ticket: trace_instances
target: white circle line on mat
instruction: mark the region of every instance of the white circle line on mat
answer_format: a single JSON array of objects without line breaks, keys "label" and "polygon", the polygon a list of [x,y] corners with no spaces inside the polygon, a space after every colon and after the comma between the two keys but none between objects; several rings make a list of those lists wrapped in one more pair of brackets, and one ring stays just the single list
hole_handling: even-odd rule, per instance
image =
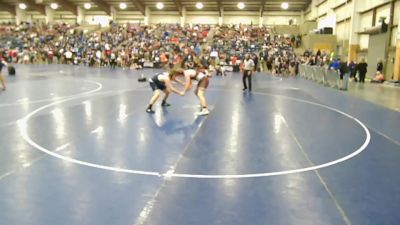
[{"label": "white circle line on mat", "polygon": [[253,92],[253,94],[260,95],[264,95],[276,97],[321,107],[338,113],[353,120],[363,128],[366,136],[364,143],[360,147],[350,154],[343,157],[323,164],[307,167],[296,169],[273,172],[241,174],[191,174],[181,173],[161,172],[137,170],[128,169],[102,165],[88,162],[68,157],[61,155],[42,146],[33,141],[28,134],[27,129],[27,124],[30,118],[37,113],[54,105],[79,98],[86,96],[79,96],[54,102],[41,107],[33,111],[18,122],[20,133],[25,141],[35,148],[47,154],[59,159],[69,162],[94,168],[116,172],[120,172],[140,175],[144,175],[164,177],[188,178],[211,179],[230,179],[251,178],[275,176],[299,173],[320,169],[339,164],[356,156],[363,152],[370,143],[371,137],[370,133],[366,125],[356,118],[338,109],[314,102],[294,98],[285,96],[265,93]]},{"label": "white circle line on mat", "polygon": [[57,101],[63,99],[72,98],[78,96],[85,95],[93,93],[93,91],[98,91],[98,88],[103,86],[98,82],[87,80],[83,80],[83,82],[85,82],[97,85],[97,87],[92,90],[87,91],[85,92],[77,93],[72,95],[55,97],[53,98],[49,98],[34,100],[30,101],[26,101],[10,103],[6,103],[0,104],[0,107],[5,107],[21,105],[27,104],[42,103],[42,102]]}]

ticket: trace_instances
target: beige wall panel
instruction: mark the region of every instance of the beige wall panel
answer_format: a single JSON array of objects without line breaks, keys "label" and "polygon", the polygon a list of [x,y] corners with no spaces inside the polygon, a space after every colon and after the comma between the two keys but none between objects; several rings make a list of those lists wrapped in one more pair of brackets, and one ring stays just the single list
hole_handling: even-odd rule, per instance
[{"label": "beige wall panel", "polygon": [[300,21],[300,16],[264,16],[263,19],[263,24],[266,25],[289,25],[289,20],[292,19],[294,23],[293,24],[299,25]]},{"label": "beige wall panel", "polygon": [[219,16],[217,15],[188,15],[186,18],[186,23],[189,24],[218,24],[219,20]]},{"label": "beige wall panel", "polygon": [[333,2],[333,4],[332,2],[333,6],[336,6],[342,4],[346,2],[346,0],[329,0]]},{"label": "beige wall panel", "polygon": [[389,4],[387,5],[386,5],[377,9],[376,19],[375,24],[378,24],[379,22],[379,18],[382,17],[386,17],[385,23],[389,23],[390,17],[390,4]]},{"label": "beige wall panel", "polygon": [[390,0],[364,0],[362,6],[356,11],[364,11],[370,9],[383,3],[390,2],[392,1]]},{"label": "beige wall panel", "polygon": [[400,12],[400,1],[397,1],[395,4],[394,17],[393,25],[394,23],[394,25],[398,25]]},{"label": "beige wall panel", "polygon": [[390,42],[392,47],[396,47],[397,41],[397,37],[398,27],[396,27],[392,29],[392,31],[391,42]]},{"label": "beige wall panel", "polygon": [[360,27],[355,31],[362,31],[366,28],[370,28],[372,26],[373,12],[368,12],[370,13],[366,13],[362,15],[361,14],[360,23]]},{"label": "beige wall panel", "polygon": [[57,23],[65,23],[72,24],[76,23],[76,19],[70,18],[65,19],[67,18],[54,18],[54,22]]},{"label": "beige wall panel", "polygon": [[343,22],[338,24],[337,23],[336,29],[336,33],[338,41],[345,40],[349,40],[350,28],[350,22]]},{"label": "beige wall panel", "polygon": [[255,16],[224,16],[223,23],[226,24],[255,24],[253,25],[259,24],[259,17]]},{"label": "beige wall panel", "polygon": [[328,1],[322,4],[317,7],[318,9],[318,16],[322,15],[328,12],[329,7],[328,2]]},{"label": "beige wall panel", "polygon": [[368,49],[369,39],[369,35],[360,35],[360,49]]},{"label": "beige wall panel", "polygon": [[0,12],[0,23],[16,22],[15,21],[15,17],[11,14],[7,12]]},{"label": "beige wall panel", "polygon": [[180,17],[178,16],[169,15],[165,16],[159,15],[151,15],[150,19],[150,23],[155,23],[155,24],[159,23],[164,24],[173,24],[180,23]]},{"label": "beige wall panel", "polygon": [[336,10],[335,9],[336,17],[337,21],[340,21],[351,16],[351,7],[349,3],[347,6],[345,5],[341,7]]}]

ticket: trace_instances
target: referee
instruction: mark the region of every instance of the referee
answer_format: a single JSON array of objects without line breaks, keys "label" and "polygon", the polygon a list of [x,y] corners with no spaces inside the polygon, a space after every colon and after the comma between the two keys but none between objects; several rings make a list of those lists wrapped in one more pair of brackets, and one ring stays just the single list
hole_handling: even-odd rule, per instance
[{"label": "referee", "polygon": [[252,89],[252,84],[251,80],[252,74],[254,70],[255,64],[253,60],[251,59],[249,54],[246,54],[244,62],[243,73],[243,91],[247,90],[246,78],[248,80],[249,86],[248,85],[250,93]]}]

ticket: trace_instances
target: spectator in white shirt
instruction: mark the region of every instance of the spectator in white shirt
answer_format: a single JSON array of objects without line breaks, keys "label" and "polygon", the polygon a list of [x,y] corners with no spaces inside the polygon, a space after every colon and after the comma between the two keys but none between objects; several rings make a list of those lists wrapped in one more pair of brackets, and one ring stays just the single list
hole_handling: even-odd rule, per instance
[{"label": "spectator in white shirt", "polygon": [[65,56],[67,64],[71,64],[72,63],[72,59],[73,53],[69,50],[68,49],[65,53]]}]

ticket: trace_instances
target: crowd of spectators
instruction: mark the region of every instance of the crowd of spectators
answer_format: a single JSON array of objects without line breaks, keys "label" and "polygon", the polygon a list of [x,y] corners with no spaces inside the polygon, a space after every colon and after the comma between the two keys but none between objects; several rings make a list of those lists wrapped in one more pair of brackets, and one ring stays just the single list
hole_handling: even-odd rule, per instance
[{"label": "crowd of spectators", "polygon": [[291,36],[279,34],[275,34],[269,29],[265,27],[241,26],[223,26],[218,28],[214,37],[213,47],[221,57],[223,61],[225,58],[227,63],[229,61],[234,64],[242,62],[243,59],[246,54],[250,54],[254,62],[256,67],[259,71],[270,72],[277,75],[289,75],[293,76],[297,74],[298,68],[298,61],[294,49],[296,43]]},{"label": "crowd of spectators", "polygon": [[155,25],[145,26],[137,24],[120,24],[111,23],[108,30],[90,32],[80,29],[75,25],[62,24],[48,25],[23,23],[17,26],[6,24],[0,26],[1,33],[0,38],[0,49],[2,57],[9,62],[29,64],[40,63],[56,63],[93,66],[94,67],[121,67],[127,69],[140,69],[148,65],[159,68],[179,66],[186,68],[192,68],[195,62],[205,68],[211,68],[224,75],[224,66],[231,66],[235,70],[239,70],[246,54],[250,54],[255,64],[257,70],[272,73],[278,75],[297,75],[300,60],[294,53],[294,48],[297,42],[290,36],[275,34],[269,29],[248,25],[226,26],[215,27],[211,39],[208,35],[210,31],[210,26],[200,25],[182,27],[178,25]]},{"label": "crowd of spectators", "polygon": [[[304,52],[304,53],[300,60],[301,64],[312,66],[319,66],[329,70],[334,70],[338,72],[340,79],[344,78],[345,74],[349,74],[349,78],[356,82],[364,83],[367,72],[368,65],[364,58],[357,60],[352,60],[349,62],[344,58],[337,56],[334,51],[330,52],[329,54],[324,51],[318,50],[315,54],[309,49]],[[382,83],[386,80],[383,74],[383,64],[381,59],[379,59],[376,68],[375,77],[370,81],[376,83]]]},{"label": "crowd of spectators", "polygon": [[[336,70],[341,78],[347,73],[356,81],[364,82],[367,71],[367,65],[363,59],[358,62],[353,61],[348,64],[344,59],[340,59],[333,51],[327,52],[319,50],[313,52],[310,48],[301,55],[296,55],[294,49],[301,43],[301,38],[282,34],[276,34],[271,28],[246,25],[218,26],[213,29],[213,33],[209,36],[212,27],[206,25],[182,26],[174,24],[156,24],[148,26],[137,24],[118,24],[111,22],[108,29],[90,31],[81,28],[77,25],[63,24],[48,24],[22,23],[18,25],[6,24],[0,24],[0,59],[7,62],[29,64],[48,64],[57,63],[62,64],[85,65],[93,67],[121,67],[125,69],[141,69],[145,67],[166,68],[181,67],[187,69],[199,66],[217,71],[217,75],[224,75],[227,66],[236,72],[240,71],[245,55],[249,54],[255,64],[255,68],[260,71],[282,76],[294,76],[298,74],[300,64],[314,66],[320,66],[327,69]],[[382,62],[378,62],[377,69],[376,82],[384,81]]]},{"label": "crowd of spectators", "polygon": [[145,62],[150,62],[160,66],[165,65],[170,66],[175,64],[192,55],[200,55],[202,45],[205,41],[209,31],[209,26],[181,27],[177,25],[162,25],[142,26],[135,24],[128,24],[120,25],[112,23],[108,31],[96,32],[88,32],[66,24],[62,24],[49,26],[35,24],[23,23],[17,26],[9,25],[1,25],[0,46],[1,56],[10,62],[30,64],[37,63],[51,63],[80,64],[102,67],[108,66],[114,68],[118,66],[125,68],[139,69],[144,67]]}]

